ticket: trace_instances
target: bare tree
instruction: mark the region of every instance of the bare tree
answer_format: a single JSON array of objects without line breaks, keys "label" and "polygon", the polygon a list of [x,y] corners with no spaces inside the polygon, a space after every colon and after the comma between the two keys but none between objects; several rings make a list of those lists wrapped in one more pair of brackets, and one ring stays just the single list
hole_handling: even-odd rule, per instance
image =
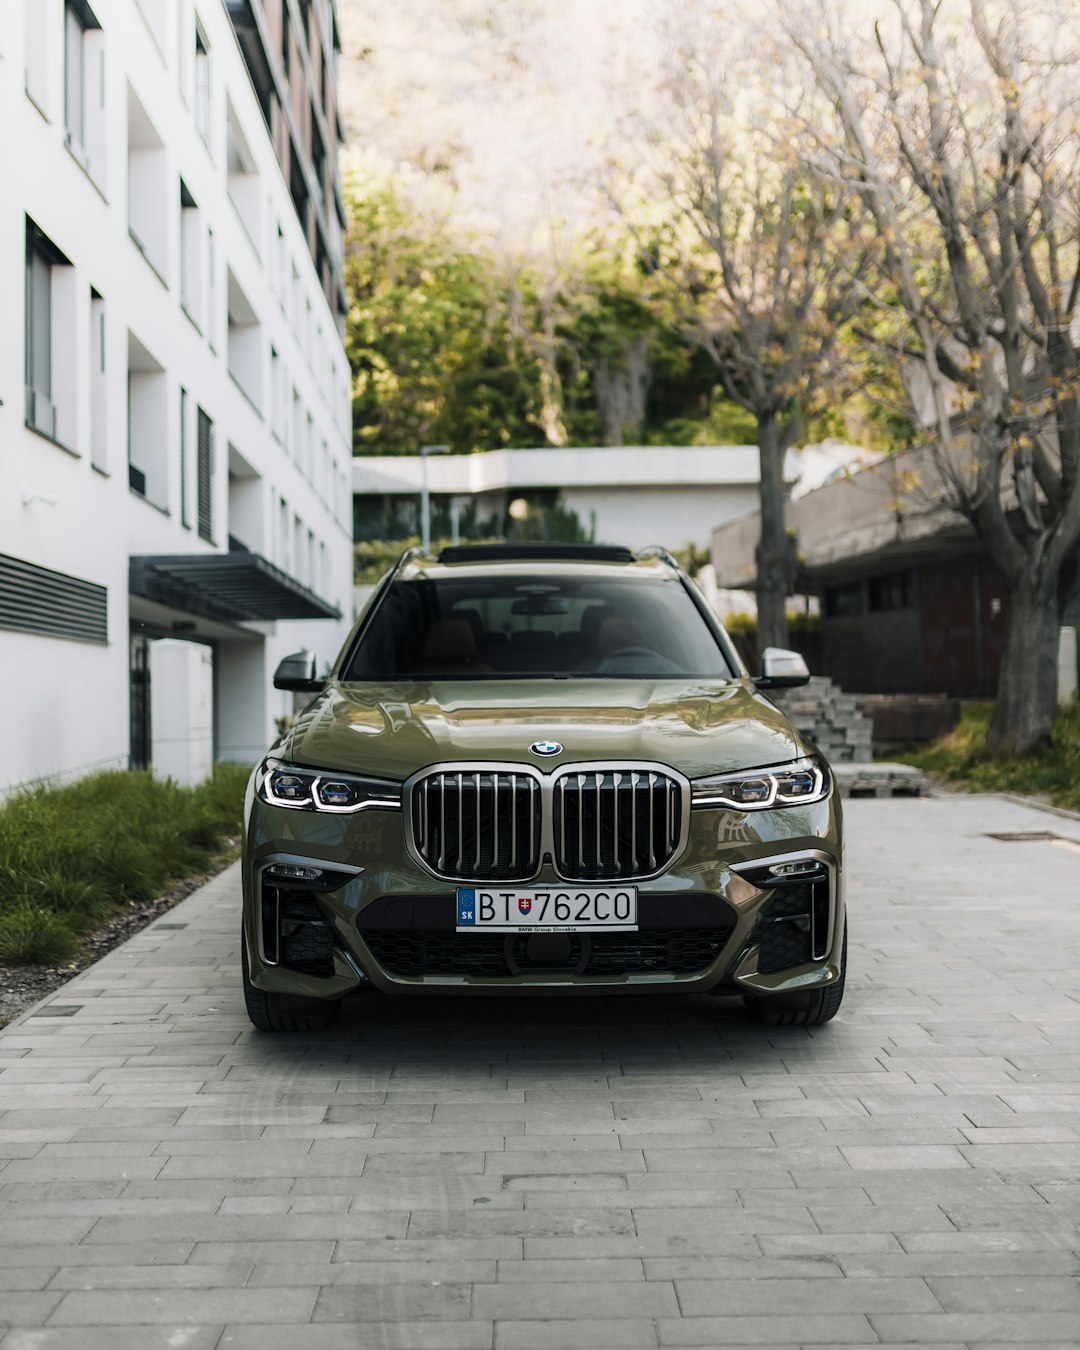
[{"label": "bare tree", "polygon": [[996,706],[988,737],[989,747],[1022,751],[1048,736],[1056,714],[1057,635],[1064,605],[1076,584],[1080,523],[1080,144],[1080,47],[1075,0],[1044,0],[1037,8],[1015,0],[893,0],[875,24],[853,6],[830,10],[825,0],[781,0],[787,31],[835,108],[835,136],[817,126],[821,163],[832,179],[855,185],[881,239],[883,263],[904,328],[898,345],[923,366],[933,404],[933,465],[947,501],[971,521],[1006,591],[1005,639]]},{"label": "bare tree", "polygon": [[759,646],[788,644],[785,602],[795,561],[785,525],[784,456],[825,397],[836,392],[839,332],[866,300],[858,281],[866,266],[867,244],[852,216],[849,187],[808,174],[790,142],[789,131],[773,122],[768,91],[778,72],[764,69],[760,47],[693,0],[669,8],[659,97],[641,118],[633,149],[644,154],[633,192],[609,193],[639,241],[643,262],[669,306],[673,322],[711,357],[727,396],[755,419],[760,459],[761,533],[755,556]]},{"label": "bare tree", "polygon": [[506,256],[511,333],[536,364],[539,375],[540,405],[536,421],[547,443],[552,446],[564,446],[568,440],[565,422],[565,398],[559,367],[560,343],[559,328],[567,316],[566,294],[573,272],[572,248],[574,241],[573,229],[550,211],[544,221],[543,240],[545,246],[537,249],[533,257],[534,313],[530,314],[522,283],[525,263],[510,253]]}]

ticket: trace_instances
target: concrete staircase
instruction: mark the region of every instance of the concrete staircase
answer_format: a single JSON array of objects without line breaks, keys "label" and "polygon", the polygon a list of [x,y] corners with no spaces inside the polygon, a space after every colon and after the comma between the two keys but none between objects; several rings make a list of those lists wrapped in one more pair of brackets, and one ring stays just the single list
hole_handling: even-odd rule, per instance
[{"label": "concrete staircase", "polygon": [[814,741],[831,764],[838,789],[843,797],[906,797],[923,795],[928,785],[920,770],[904,764],[875,762],[872,758],[873,721],[860,711],[858,696],[845,693],[826,677],[813,677],[807,686],[774,695],[774,700],[782,707],[799,731]]},{"label": "concrete staircase", "polygon": [[812,677],[808,685],[787,691],[779,691],[772,697],[789,717],[799,731],[813,739],[830,763],[836,764],[849,762],[869,764],[872,760],[872,722],[860,712],[858,697],[845,693],[827,677]]}]

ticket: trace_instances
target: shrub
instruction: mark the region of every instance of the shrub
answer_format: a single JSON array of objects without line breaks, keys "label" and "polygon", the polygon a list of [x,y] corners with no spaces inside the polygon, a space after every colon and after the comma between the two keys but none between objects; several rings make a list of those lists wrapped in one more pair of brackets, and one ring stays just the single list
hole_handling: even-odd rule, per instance
[{"label": "shrub", "polygon": [[945,736],[927,745],[919,744],[904,748],[900,756],[907,762],[980,791],[1000,791],[1043,797],[1055,805],[1071,810],[1080,810],[1080,704],[1075,702],[1059,712],[1049,743],[1022,754],[992,754],[986,749],[985,738],[993,710],[992,703],[964,705],[958,725]]},{"label": "shrub", "polygon": [[0,808],[0,964],[49,963],[70,958],[83,935],[128,904],[153,898],[176,879],[205,869],[227,836],[239,832],[248,768],[219,763],[208,781],[190,790],[157,780],[147,773],[104,772],[64,786],[34,788],[7,799]]},{"label": "shrub", "polygon": [[68,961],[78,952],[78,940],[61,916],[29,905],[23,905],[0,915],[0,965],[40,964],[55,965]]}]

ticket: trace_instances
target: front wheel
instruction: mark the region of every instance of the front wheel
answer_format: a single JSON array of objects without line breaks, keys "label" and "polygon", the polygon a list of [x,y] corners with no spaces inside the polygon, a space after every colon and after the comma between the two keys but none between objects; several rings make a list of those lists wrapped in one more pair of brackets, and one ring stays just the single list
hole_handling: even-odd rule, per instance
[{"label": "front wheel", "polygon": [[242,978],[246,1011],[253,1026],[262,1032],[317,1032],[331,1028],[340,1018],[341,1006],[339,1000],[325,1000],[265,992],[251,983],[246,938],[241,932],[242,958]]},{"label": "front wheel", "polygon": [[748,1012],[756,1021],[774,1026],[792,1025],[817,1026],[832,1020],[839,1010],[844,996],[847,953],[847,932],[845,927],[838,978],[834,983],[822,989],[799,994],[768,996],[744,996]]}]

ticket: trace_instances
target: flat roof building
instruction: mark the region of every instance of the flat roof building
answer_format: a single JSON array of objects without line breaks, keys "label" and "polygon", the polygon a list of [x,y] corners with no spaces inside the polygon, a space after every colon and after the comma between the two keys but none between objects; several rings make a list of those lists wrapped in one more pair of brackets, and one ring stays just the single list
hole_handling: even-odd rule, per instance
[{"label": "flat roof building", "polygon": [[[634,548],[657,542],[678,549],[689,543],[706,546],[717,523],[752,510],[757,502],[758,452],[755,446],[636,446],[628,447],[571,447],[493,450],[466,455],[447,455],[426,459],[434,536],[451,535],[454,520],[467,520],[472,537],[502,534],[511,503],[520,498],[529,505],[552,504],[576,516],[583,531],[599,542],[619,543]],[[352,462],[355,538],[400,537],[419,533],[418,509],[425,463],[420,456],[362,456]]]}]

